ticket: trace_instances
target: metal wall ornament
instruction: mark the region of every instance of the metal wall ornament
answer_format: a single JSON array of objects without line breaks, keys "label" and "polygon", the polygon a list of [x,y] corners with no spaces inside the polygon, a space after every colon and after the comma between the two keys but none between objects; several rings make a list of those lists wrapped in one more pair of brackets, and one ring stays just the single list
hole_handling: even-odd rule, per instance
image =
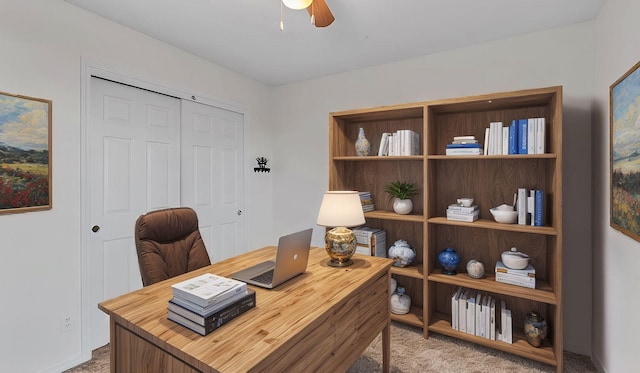
[{"label": "metal wall ornament", "polygon": [[0,214],[48,210],[52,208],[52,195],[51,186],[52,176],[51,151],[52,101],[50,100],[0,92]]},{"label": "metal wall ornament", "polygon": [[266,167],[268,160],[267,158],[263,157],[257,157],[256,160],[259,166],[254,168],[254,172],[265,172],[269,173],[271,169]]}]

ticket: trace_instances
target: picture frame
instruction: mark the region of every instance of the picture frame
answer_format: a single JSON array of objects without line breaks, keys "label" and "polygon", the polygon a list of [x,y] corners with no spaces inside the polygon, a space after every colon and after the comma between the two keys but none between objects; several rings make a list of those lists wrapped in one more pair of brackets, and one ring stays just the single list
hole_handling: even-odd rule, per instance
[{"label": "picture frame", "polygon": [[52,165],[51,158],[52,100],[0,92],[0,214],[18,213],[45,210],[50,210],[52,206]]},{"label": "picture frame", "polygon": [[610,218],[611,227],[640,242],[640,127],[636,125],[640,117],[640,61],[610,86]]}]

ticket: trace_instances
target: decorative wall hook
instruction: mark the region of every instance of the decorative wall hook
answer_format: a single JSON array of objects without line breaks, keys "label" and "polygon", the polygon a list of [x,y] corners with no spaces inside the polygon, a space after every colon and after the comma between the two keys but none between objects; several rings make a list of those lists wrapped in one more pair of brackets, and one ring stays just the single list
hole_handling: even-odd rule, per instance
[{"label": "decorative wall hook", "polygon": [[269,160],[264,157],[257,157],[256,160],[259,166],[254,168],[254,172],[270,172],[270,168],[267,168],[266,165],[268,161]]}]

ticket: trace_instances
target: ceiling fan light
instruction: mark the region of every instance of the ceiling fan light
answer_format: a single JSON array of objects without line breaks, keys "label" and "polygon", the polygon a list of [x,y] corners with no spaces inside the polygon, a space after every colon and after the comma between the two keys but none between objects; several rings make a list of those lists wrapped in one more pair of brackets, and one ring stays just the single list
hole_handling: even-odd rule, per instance
[{"label": "ceiling fan light", "polygon": [[314,0],[282,0],[285,6],[286,6],[291,9],[298,10],[304,9],[308,7],[312,2]]}]

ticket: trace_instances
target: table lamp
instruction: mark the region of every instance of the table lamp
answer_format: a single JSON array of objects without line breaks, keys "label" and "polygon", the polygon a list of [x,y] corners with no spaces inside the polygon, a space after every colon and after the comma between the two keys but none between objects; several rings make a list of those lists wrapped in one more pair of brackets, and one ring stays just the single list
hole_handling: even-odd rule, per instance
[{"label": "table lamp", "polygon": [[326,250],[331,259],[327,264],[334,267],[343,267],[350,266],[354,262],[350,259],[356,250],[356,239],[353,231],[347,228],[361,225],[365,223],[365,219],[358,191],[328,191],[324,195],[317,219],[317,224],[321,226],[334,227],[325,234]]}]

